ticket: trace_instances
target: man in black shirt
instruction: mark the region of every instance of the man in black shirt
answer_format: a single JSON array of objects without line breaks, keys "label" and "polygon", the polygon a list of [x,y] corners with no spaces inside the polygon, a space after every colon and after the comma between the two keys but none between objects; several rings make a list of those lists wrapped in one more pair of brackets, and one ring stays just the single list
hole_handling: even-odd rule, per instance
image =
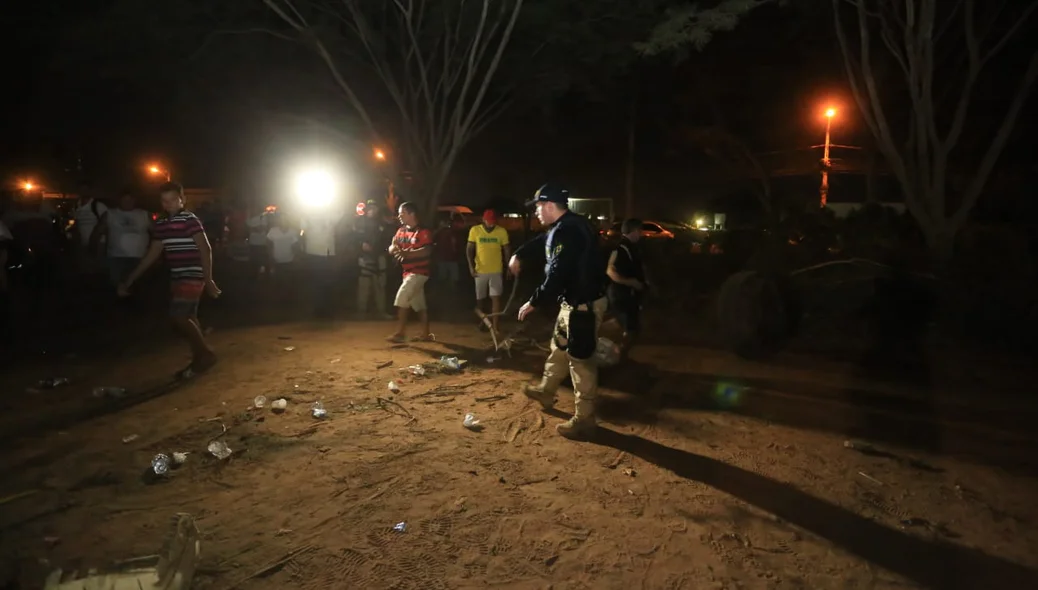
[{"label": "man in black shirt", "polygon": [[378,316],[383,319],[392,319],[387,310],[386,288],[388,261],[386,255],[386,249],[389,243],[388,232],[377,201],[369,200],[365,205],[363,217],[357,219],[355,228],[359,244],[359,256],[358,260],[359,270],[357,293],[357,310],[359,317],[369,314],[369,300],[373,298]]},{"label": "man in black shirt", "polygon": [[510,260],[509,271],[517,277],[521,264],[532,262],[542,247],[546,261],[544,281],[517,313],[521,322],[533,311],[557,302],[560,306],[551,343],[551,351],[545,363],[542,379],[539,384],[525,386],[524,393],[547,409],[553,406],[556,391],[568,374],[572,380],[575,398],[575,413],[569,421],[556,427],[559,434],[567,438],[578,440],[591,438],[597,427],[593,404],[597,392],[598,368],[593,358],[597,345],[598,331],[608,304],[605,296],[605,275],[598,247],[597,234],[587,219],[568,210],[569,190],[552,185],[544,185],[528,205],[535,205],[538,218],[547,229],[546,233],[522,246]]},{"label": "man in black shirt", "polygon": [[642,221],[638,219],[626,219],[621,226],[622,237],[616,249],[610,254],[606,272],[611,282],[608,288],[608,297],[611,311],[623,329],[623,340],[620,348],[621,356],[626,357],[641,327],[640,317],[642,300],[646,287],[646,280],[638,244],[642,235]]}]

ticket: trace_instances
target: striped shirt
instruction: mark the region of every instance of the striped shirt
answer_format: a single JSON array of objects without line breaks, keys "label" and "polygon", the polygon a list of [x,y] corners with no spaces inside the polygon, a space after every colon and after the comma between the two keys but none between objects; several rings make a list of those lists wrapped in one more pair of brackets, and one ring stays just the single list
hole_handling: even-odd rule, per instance
[{"label": "striped shirt", "polygon": [[202,265],[201,253],[194,239],[195,235],[204,232],[200,219],[192,213],[182,209],[176,214],[160,219],[155,223],[154,230],[155,239],[161,241],[164,249],[165,260],[172,280],[201,280],[205,278]]},{"label": "striped shirt", "polygon": [[[430,230],[418,227],[412,228],[402,226],[397,231],[393,240],[398,249],[405,252],[431,248],[433,244],[432,234]],[[426,257],[407,260],[402,263],[403,277],[413,274],[429,276],[430,272],[430,257]]]}]

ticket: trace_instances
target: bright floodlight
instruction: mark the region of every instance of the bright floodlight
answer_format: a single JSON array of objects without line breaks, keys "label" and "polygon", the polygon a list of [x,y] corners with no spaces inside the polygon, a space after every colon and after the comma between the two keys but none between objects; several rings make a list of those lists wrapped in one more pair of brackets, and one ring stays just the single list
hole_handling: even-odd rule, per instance
[{"label": "bright floodlight", "polygon": [[295,193],[300,202],[308,207],[322,207],[330,205],[334,200],[337,187],[334,177],[328,172],[321,170],[311,170],[302,173],[297,177],[295,185]]},{"label": "bright floodlight", "polygon": [[834,117],[837,111],[833,108],[828,108],[825,112],[825,116],[830,119]]},{"label": "bright floodlight", "polygon": [[26,181],[23,185],[23,189],[27,191],[30,191],[34,189],[34,184],[30,181]]},{"label": "bright floodlight", "polygon": [[374,154],[374,156],[377,160],[381,161],[385,161],[386,157],[385,153],[380,149],[375,149]]}]

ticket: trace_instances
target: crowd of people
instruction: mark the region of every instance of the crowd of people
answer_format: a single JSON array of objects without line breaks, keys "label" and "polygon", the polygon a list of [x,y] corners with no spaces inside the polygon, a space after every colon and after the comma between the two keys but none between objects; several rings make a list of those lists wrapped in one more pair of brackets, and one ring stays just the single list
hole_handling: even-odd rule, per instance
[{"label": "crowd of people", "polygon": [[[576,399],[574,417],[557,427],[559,434],[571,439],[586,439],[594,434],[598,368],[595,358],[599,331],[608,309],[623,329],[621,356],[626,355],[640,329],[642,297],[649,284],[637,248],[643,222],[634,218],[623,222],[621,243],[604,258],[598,234],[587,218],[569,210],[569,190],[545,184],[529,203],[546,231],[513,251],[508,232],[498,224],[494,210],[484,211],[481,222],[469,228],[463,256],[455,228],[444,222],[434,231],[423,223],[417,205],[406,201],[398,206],[394,222],[375,200],[365,203],[364,215],[350,220],[344,215],[320,211],[299,217],[297,225],[275,211],[265,211],[247,218],[249,260],[254,276],[279,283],[283,293],[295,292],[301,277],[308,277],[316,315],[328,318],[334,310],[338,255],[356,256],[356,314],[395,321],[395,329],[385,338],[392,343],[433,341],[425,287],[435,272],[445,284],[458,283],[462,259],[473,281],[476,312],[489,319],[488,329],[498,331],[507,276],[515,279],[544,260],[543,280],[516,313],[520,322],[537,311],[558,307],[550,348],[540,382],[524,387],[524,394],[548,409],[554,405],[557,390],[567,376],[571,378]],[[80,270],[107,268],[109,281],[121,298],[130,296],[141,277],[162,258],[169,276],[169,318],[190,349],[192,361],[175,375],[177,379],[188,379],[213,367],[218,358],[198,320],[199,303],[204,295],[216,298],[222,294],[214,279],[213,245],[202,218],[187,210],[182,186],[169,181],[159,189],[162,214],[154,220],[126,193],[112,209],[86,194],[75,210],[74,250]],[[8,290],[6,270],[14,236],[5,224],[0,225],[0,294]],[[394,314],[387,309],[389,274],[400,272],[400,282],[393,299]],[[408,339],[407,330],[412,314],[418,319],[418,332]],[[349,240],[342,240],[343,223],[349,225]]]}]

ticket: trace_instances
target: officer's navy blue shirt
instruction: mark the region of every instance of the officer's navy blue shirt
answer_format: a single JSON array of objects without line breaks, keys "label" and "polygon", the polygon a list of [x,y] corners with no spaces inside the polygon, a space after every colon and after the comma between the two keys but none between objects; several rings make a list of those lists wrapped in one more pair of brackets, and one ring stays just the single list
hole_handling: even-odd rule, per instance
[{"label": "officer's navy blue shirt", "polygon": [[516,253],[523,260],[529,260],[536,257],[538,247],[543,246],[545,259],[545,279],[532,295],[529,302],[533,307],[542,307],[551,302],[565,302],[573,306],[591,303],[604,295],[606,280],[603,263],[599,251],[597,234],[587,219],[568,210],[542,235],[519,248]]}]

